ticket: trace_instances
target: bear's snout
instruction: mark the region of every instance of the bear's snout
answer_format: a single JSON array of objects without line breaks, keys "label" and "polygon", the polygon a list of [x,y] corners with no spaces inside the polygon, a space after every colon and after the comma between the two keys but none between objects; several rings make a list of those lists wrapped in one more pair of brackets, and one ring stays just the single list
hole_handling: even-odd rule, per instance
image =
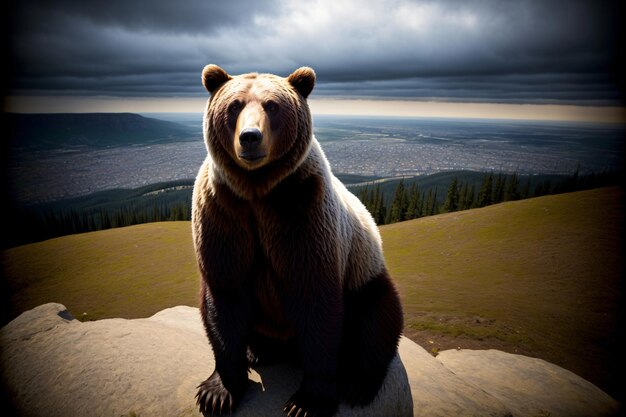
[{"label": "bear's snout", "polygon": [[258,128],[254,127],[250,127],[242,130],[239,135],[239,147],[238,156],[248,164],[256,165],[267,156],[265,147],[262,146],[263,138],[263,132]]},{"label": "bear's snout", "polygon": [[262,142],[263,136],[262,132],[257,128],[245,128],[240,132],[239,139],[241,145],[244,150],[251,150],[258,147],[258,145]]}]

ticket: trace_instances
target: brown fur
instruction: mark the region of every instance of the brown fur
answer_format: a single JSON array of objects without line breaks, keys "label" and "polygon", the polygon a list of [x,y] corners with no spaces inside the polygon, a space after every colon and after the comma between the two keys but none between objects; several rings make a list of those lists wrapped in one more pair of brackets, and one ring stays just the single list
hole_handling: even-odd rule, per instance
[{"label": "brown fur", "polygon": [[[402,321],[399,299],[386,271],[379,234],[371,217],[362,205],[331,173],[326,159],[312,132],[311,116],[306,100],[314,85],[316,74],[309,68],[298,69],[286,79],[268,74],[249,74],[233,77],[217,66],[209,65],[203,71],[203,83],[211,95],[206,111],[204,126],[208,156],[197,177],[193,200],[193,235],[202,280],[201,312],[216,359],[216,371],[199,387],[198,400],[201,411],[220,414],[232,411],[243,395],[247,379],[246,371],[252,350],[263,349],[257,341],[267,339],[295,343],[300,354],[304,375],[302,386],[286,405],[288,415],[307,412],[329,417],[336,410],[340,395],[352,404],[366,404],[375,396],[397,347]],[[261,133],[252,151],[246,148],[241,135],[247,128]],[[368,323],[361,322],[365,316],[371,316]]]},{"label": "brown fur", "polygon": [[[253,74],[228,79],[227,83],[212,91],[212,99],[208,102],[205,120],[206,138],[216,139],[207,141],[209,152],[221,167],[225,180],[236,194],[244,198],[249,199],[263,196],[296,168],[306,153],[312,131],[310,112],[304,97],[281,78],[268,74]],[[268,150],[269,158],[261,164],[246,166],[236,154],[237,141],[243,125],[241,119],[247,116],[260,121],[257,127],[261,127],[264,138],[263,145]],[[268,114],[263,106],[271,102],[278,105],[279,110],[273,114]],[[203,80],[209,79],[214,66],[207,66],[203,72]],[[229,112],[229,106],[234,103],[239,103],[239,110]],[[251,169],[257,169],[258,175],[248,175]],[[210,105],[215,102],[228,103],[228,105]]]}]

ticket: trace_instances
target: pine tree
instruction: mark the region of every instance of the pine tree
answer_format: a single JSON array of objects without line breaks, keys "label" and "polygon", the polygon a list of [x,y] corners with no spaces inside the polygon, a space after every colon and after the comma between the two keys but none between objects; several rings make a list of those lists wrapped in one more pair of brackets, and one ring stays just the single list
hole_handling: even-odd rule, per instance
[{"label": "pine tree", "polygon": [[388,216],[387,223],[393,223],[405,220],[405,215],[407,211],[408,205],[408,199],[406,190],[404,185],[404,181],[400,179],[400,181],[396,187],[394,195]]},{"label": "pine tree", "polygon": [[468,192],[467,202],[468,201],[467,207],[468,209],[472,207],[473,207],[475,200],[475,185],[474,186],[473,183]]},{"label": "pine tree", "polygon": [[426,200],[423,211],[423,216],[429,216],[433,215],[438,214],[439,211],[437,194],[438,192],[437,188],[431,188],[429,190],[425,200]]},{"label": "pine tree", "polygon": [[459,210],[466,210],[472,208],[474,205],[474,186],[472,183],[471,187],[468,183],[464,183],[463,188],[461,194],[459,205]]},{"label": "pine tree", "polygon": [[434,215],[439,213],[438,200],[437,196],[438,190],[436,187],[434,193],[432,206],[430,212],[431,215]]},{"label": "pine tree", "polygon": [[427,216],[432,215],[433,197],[433,188],[429,189],[428,193],[425,199],[424,198],[425,201],[423,211],[424,216]]},{"label": "pine tree", "polygon": [[406,219],[413,219],[421,217],[421,205],[419,189],[417,183],[413,181],[409,194],[409,202],[406,215]]},{"label": "pine tree", "polygon": [[387,209],[387,208],[385,204],[385,200],[382,191],[379,191],[377,199],[378,220],[382,226],[383,225],[385,224]]},{"label": "pine tree", "polygon": [[192,204],[191,199],[186,199],[186,200],[183,206],[183,220],[185,221],[189,221],[191,220],[191,216]]},{"label": "pine tree", "polygon": [[170,216],[170,220],[175,221],[182,221],[189,220],[188,209],[190,206],[185,202],[186,203],[181,203],[177,204],[172,208]]},{"label": "pine tree", "polygon": [[467,205],[468,189],[469,187],[467,182],[463,182],[459,187],[459,199],[458,210],[465,210]]},{"label": "pine tree", "polygon": [[505,191],[504,201],[512,201],[519,200],[520,196],[518,188],[519,184],[519,180],[516,172],[510,178]]},{"label": "pine tree", "polygon": [[503,201],[504,197],[505,182],[505,178],[501,171],[497,177],[495,183],[495,185],[493,189],[492,204],[497,204]]},{"label": "pine tree", "polygon": [[448,189],[446,199],[444,203],[443,210],[445,212],[453,212],[459,210],[459,192],[458,181],[456,177],[454,177]]},{"label": "pine tree", "polygon": [[384,203],[384,197],[382,192],[378,183],[372,192],[370,200],[371,200],[372,208],[371,213],[373,218],[377,225],[381,225],[385,224],[386,216],[386,209]]},{"label": "pine tree", "polygon": [[478,195],[477,203],[477,207],[484,207],[492,204],[493,182],[493,172],[487,174],[483,177],[483,181]]}]

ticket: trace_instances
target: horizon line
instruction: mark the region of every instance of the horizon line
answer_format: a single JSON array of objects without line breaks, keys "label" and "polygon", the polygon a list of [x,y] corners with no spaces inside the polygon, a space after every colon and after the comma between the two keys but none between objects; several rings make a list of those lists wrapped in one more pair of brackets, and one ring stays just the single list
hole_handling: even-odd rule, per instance
[{"label": "horizon line", "polygon": [[[344,98],[319,98],[313,97],[308,100],[312,115],[361,116],[469,119],[585,122],[597,123],[626,124],[626,107],[618,106],[597,106],[566,104],[525,104],[478,102],[465,102],[422,100],[366,99]],[[208,97],[190,98],[160,98],[140,97],[128,98],[97,96],[92,97],[78,96],[5,96],[3,111],[9,113],[204,113]]]}]

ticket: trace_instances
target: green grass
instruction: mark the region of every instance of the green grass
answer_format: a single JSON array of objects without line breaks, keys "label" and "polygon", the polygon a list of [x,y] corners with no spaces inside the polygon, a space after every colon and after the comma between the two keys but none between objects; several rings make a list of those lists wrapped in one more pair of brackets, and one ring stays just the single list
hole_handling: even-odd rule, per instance
[{"label": "green grass", "polygon": [[621,188],[608,188],[589,191],[545,197],[497,205],[481,209],[447,214],[381,227],[386,259],[392,275],[398,284],[404,304],[407,335],[423,345],[442,349],[458,347],[493,347],[543,358],[573,371],[613,392],[617,376],[618,314],[622,297],[620,292],[622,199]]},{"label": "green grass", "polygon": [[[571,370],[595,383],[618,398],[618,313],[622,299],[620,275],[623,266],[620,254],[622,210],[622,192],[619,187],[531,199],[393,224],[381,228],[387,264],[401,294],[405,313],[405,334],[432,352],[452,348],[495,348],[542,358]],[[25,310],[50,301],[63,303],[80,320],[93,320],[111,317],[146,317],[164,308],[177,305],[198,306],[198,273],[195,261],[188,221],[148,224],[64,237],[9,249],[1,254],[9,301],[5,322]]]},{"label": "green grass", "polygon": [[192,245],[190,222],[161,222],[68,236],[9,249],[3,252],[2,261],[10,292],[11,316],[46,302],[61,302],[79,319],[94,320],[113,317],[135,318],[149,316],[167,307],[178,305],[197,305],[199,277]]}]

